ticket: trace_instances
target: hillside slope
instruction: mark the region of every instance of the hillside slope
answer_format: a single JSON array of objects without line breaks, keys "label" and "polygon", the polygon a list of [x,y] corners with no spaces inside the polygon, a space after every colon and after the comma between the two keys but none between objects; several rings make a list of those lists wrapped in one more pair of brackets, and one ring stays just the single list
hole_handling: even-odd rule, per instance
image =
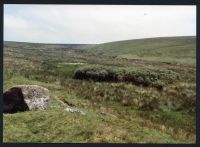
[{"label": "hillside slope", "polygon": [[21,42],[5,41],[4,42],[4,47],[11,47],[22,48],[31,49],[35,48],[44,49],[53,49],[51,48],[56,49],[82,49],[87,48],[91,46],[93,46],[93,44],[53,44],[39,43],[35,43]]},{"label": "hillside slope", "polygon": [[105,43],[97,45],[91,47],[86,51],[91,52],[92,52],[96,54],[103,55],[114,56],[128,58],[152,57],[161,57],[182,58],[195,58],[196,54],[196,37],[194,36],[186,36],[184,37],[171,37],[151,38],[143,39],[129,40],[113,42]]},{"label": "hillside slope", "polygon": [[[16,42],[4,42],[3,81],[3,89],[5,90],[16,85],[38,85],[49,89],[50,95],[51,107],[45,110],[21,112],[12,114],[3,114],[3,142],[8,143],[32,143],[36,142],[43,143],[196,143],[196,68],[194,63],[195,59],[195,40],[190,37],[181,39],[170,39],[177,42],[177,44],[168,40],[171,38],[161,39],[150,39],[123,41],[97,45],[92,49],[91,45],[88,49],[72,49],[62,45],[22,43]],[[60,101],[71,104],[80,110],[87,114],[83,115],[66,111],[66,107],[62,105]],[[170,45],[175,51],[179,50],[180,53],[176,52],[170,52],[170,56],[165,54],[162,56],[154,56],[156,49],[162,53],[169,51]],[[75,79],[75,74],[78,70],[85,74],[90,75],[90,79]],[[178,61],[187,64],[189,60],[191,65],[174,63],[176,64],[163,63],[164,58],[167,62]],[[103,55],[96,54],[97,51],[104,53]],[[101,80],[95,82],[95,77]],[[107,81],[102,79],[108,78],[112,79]],[[164,88],[155,88],[161,85]],[[96,48],[104,46],[108,48]],[[135,48],[136,43],[130,42],[139,42]],[[121,43],[121,48],[117,45]],[[145,51],[149,51],[145,56]],[[126,82],[121,81],[125,78]],[[188,48],[192,45],[192,49]],[[143,57],[139,57],[140,53]],[[138,56],[135,55],[138,51]],[[176,56],[180,57],[179,60]]]}]

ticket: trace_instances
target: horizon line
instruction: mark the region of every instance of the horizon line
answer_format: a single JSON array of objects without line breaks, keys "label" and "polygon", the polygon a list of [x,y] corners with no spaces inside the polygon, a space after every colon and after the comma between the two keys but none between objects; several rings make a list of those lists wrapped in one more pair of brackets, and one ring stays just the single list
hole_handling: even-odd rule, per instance
[{"label": "horizon line", "polygon": [[41,44],[50,44],[54,45],[58,44],[63,45],[69,44],[73,45],[77,44],[84,45],[91,45],[89,44],[93,45],[98,44],[102,44],[114,42],[126,41],[133,40],[140,40],[145,39],[160,38],[168,38],[183,37],[196,37],[196,35],[188,35],[186,36],[169,36],[155,37],[140,38],[134,39],[129,39],[121,40],[111,41],[99,43],[52,43],[48,42],[50,43],[42,42],[31,42],[27,41],[29,42],[19,41],[9,40],[5,40],[2,42],[11,42],[22,43],[26,43]]}]

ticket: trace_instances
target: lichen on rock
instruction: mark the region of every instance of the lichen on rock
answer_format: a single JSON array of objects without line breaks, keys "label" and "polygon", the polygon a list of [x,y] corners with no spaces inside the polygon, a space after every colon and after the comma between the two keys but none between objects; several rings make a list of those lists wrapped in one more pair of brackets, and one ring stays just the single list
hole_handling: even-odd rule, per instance
[{"label": "lichen on rock", "polygon": [[3,94],[3,112],[6,113],[12,113],[20,111],[36,110],[40,110],[48,108],[50,105],[49,89],[36,85],[18,85],[6,90]]}]

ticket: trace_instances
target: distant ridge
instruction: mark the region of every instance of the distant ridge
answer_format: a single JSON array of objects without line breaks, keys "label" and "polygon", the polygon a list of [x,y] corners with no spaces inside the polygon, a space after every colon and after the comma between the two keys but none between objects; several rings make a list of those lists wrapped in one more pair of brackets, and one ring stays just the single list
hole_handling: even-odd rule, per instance
[{"label": "distant ridge", "polygon": [[76,49],[82,49],[87,47],[90,46],[95,45],[93,44],[65,44],[49,43],[34,43],[24,42],[8,41],[4,41],[4,46],[6,47],[10,46],[8,47],[17,47],[28,48],[26,49],[31,48],[31,49],[34,48],[42,48],[49,49],[47,48],[61,49],[65,48]]},{"label": "distant ridge", "polygon": [[171,57],[175,58],[184,57],[195,58],[196,56],[196,36],[178,36],[173,37],[165,37],[147,38],[141,39],[125,40],[110,42],[99,44],[62,44],[40,43],[32,43],[22,42],[4,41],[4,47],[11,47],[29,49],[84,49],[86,52],[98,55],[114,56],[122,58],[136,58],[153,56],[154,58],[157,57]]},{"label": "distant ridge", "polygon": [[166,37],[148,38],[142,39],[126,40],[111,42],[95,45],[88,48],[87,51],[90,52],[97,54],[103,55],[114,56],[131,56],[131,55],[143,57],[144,56],[150,56],[159,57],[163,56],[184,57],[195,57],[196,55],[196,36],[181,36],[177,37]]}]

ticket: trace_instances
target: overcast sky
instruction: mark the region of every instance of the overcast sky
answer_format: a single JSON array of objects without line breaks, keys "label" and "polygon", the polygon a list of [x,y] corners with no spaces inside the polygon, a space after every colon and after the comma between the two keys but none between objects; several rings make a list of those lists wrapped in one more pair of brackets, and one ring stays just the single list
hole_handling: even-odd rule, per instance
[{"label": "overcast sky", "polygon": [[35,42],[40,43],[101,43],[122,40],[156,37],[171,36],[196,36],[196,6],[161,6],[117,5],[14,5],[8,4],[4,6],[4,40],[7,41]]}]

